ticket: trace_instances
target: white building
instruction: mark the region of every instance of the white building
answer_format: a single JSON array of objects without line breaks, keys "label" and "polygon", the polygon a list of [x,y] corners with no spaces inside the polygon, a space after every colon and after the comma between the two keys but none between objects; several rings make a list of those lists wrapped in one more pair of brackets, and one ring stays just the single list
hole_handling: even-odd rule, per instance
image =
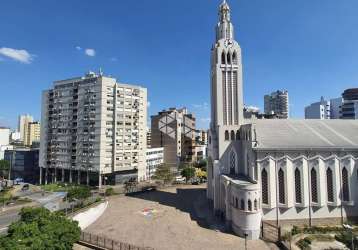
[{"label": "white building", "polygon": [[215,212],[225,218],[227,224],[238,235],[252,239],[259,238],[262,225],[263,231],[269,223],[277,228],[284,224],[309,225],[324,223],[339,223],[346,219],[353,220],[358,218],[358,190],[355,188],[358,184],[358,121],[350,120],[295,120],[283,119],[243,120],[241,50],[233,35],[233,27],[230,21],[230,9],[225,0],[220,6],[220,18],[216,32],[216,40],[212,49],[211,72],[211,118],[209,141],[209,152],[207,197],[212,201]]},{"label": "white building", "polygon": [[20,132],[16,131],[12,131],[10,135],[10,140],[13,141],[17,141],[21,139],[21,137]]},{"label": "white building", "polygon": [[31,122],[33,122],[33,117],[31,115],[27,114],[23,115],[20,115],[18,121],[18,130],[20,133],[20,138],[23,142],[25,140],[26,136],[27,128],[27,124]]},{"label": "white building", "polygon": [[108,183],[120,183],[133,178],[140,180],[145,180],[146,172],[146,130],[147,108],[147,92],[146,88],[116,82],[116,79],[91,72],[84,76],[55,82],[53,89],[43,91],[42,104],[40,160],[41,181],[58,181],[91,183],[100,185],[104,179]]},{"label": "white building", "polygon": [[330,119],[331,115],[330,101],[329,100],[325,100],[322,96],[320,102],[316,102],[309,105],[310,106],[305,107],[305,119]]},{"label": "white building", "polygon": [[147,148],[146,153],[146,179],[149,180],[150,180],[156,171],[157,167],[163,164],[164,162],[164,148],[162,147],[158,147],[160,148]]},{"label": "white building", "polygon": [[10,133],[10,129],[5,127],[0,127],[0,145],[9,145]]},{"label": "white building", "polygon": [[340,115],[342,103],[343,103],[343,98],[341,97],[337,97],[339,98],[330,99],[330,119],[340,119]]}]

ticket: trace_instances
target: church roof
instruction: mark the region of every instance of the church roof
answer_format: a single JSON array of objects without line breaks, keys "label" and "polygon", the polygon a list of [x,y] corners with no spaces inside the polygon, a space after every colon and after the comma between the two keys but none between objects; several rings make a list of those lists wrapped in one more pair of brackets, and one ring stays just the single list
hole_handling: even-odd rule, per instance
[{"label": "church roof", "polygon": [[358,120],[343,120],[339,119],[335,120],[319,120],[274,119],[270,120],[257,120],[253,122],[253,130],[252,139],[255,140],[255,132],[257,144],[254,148],[261,149],[322,149],[326,148],[337,149],[354,149],[358,150]]}]

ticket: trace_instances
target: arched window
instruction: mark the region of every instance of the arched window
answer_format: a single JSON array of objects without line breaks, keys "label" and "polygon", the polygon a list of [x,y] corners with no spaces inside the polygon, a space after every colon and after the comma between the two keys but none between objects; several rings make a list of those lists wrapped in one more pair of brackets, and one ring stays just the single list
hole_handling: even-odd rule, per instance
[{"label": "arched window", "polygon": [[279,203],[284,204],[285,204],[285,187],[284,172],[281,168],[278,173],[279,195]]},{"label": "arched window", "polygon": [[240,205],[242,206],[240,206],[241,210],[245,210],[245,203],[243,199],[242,198],[240,202],[241,204]]},{"label": "arched window", "polygon": [[225,140],[229,140],[229,133],[226,129],[225,134]]},{"label": "arched window", "polygon": [[298,168],[296,168],[295,173],[295,197],[296,203],[302,203],[302,199],[301,184],[301,176],[300,172]]},{"label": "arched window", "polygon": [[342,171],[342,195],[343,201],[349,201],[349,185],[348,172],[345,166]]},{"label": "arched window", "polygon": [[254,210],[258,210],[258,206],[256,198],[254,201]]},{"label": "arched window", "polygon": [[235,198],[235,208],[238,208],[238,200],[239,199]]},{"label": "arched window", "polygon": [[232,58],[233,64],[236,65],[238,64],[238,61],[236,51],[234,51]]},{"label": "arched window", "polygon": [[235,132],[233,131],[231,131],[231,140],[235,140]]},{"label": "arched window", "polygon": [[221,57],[221,62],[222,64],[226,64],[226,58],[225,53],[223,50]]},{"label": "arched window", "polygon": [[227,64],[231,64],[231,55],[229,51],[227,54]]},{"label": "arched window", "polygon": [[326,171],[327,185],[327,194],[328,202],[334,202],[334,198],[333,183],[333,176],[332,171],[329,167]]},{"label": "arched window", "polygon": [[318,197],[317,180],[317,173],[315,169],[313,167],[311,170],[311,198],[312,202],[313,202],[317,203],[318,201]]},{"label": "arched window", "polygon": [[239,130],[237,130],[236,135],[236,140],[240,140],[240,134]]},{"label": "arched window", "polygon": [[230,154],[230,174],[235,174],[236,162],[236,157],[235,152],[232,151]]},{"label": "arched window", "polygon": [[262,200],[263,204],[268,204],[268,175],[266,170],[264,168],[261,173],[261,181]]},{"label": "arched window", "polygon": [[252,203],[250,199],[248,201],[248,210],[251,211],[252,211]]}]

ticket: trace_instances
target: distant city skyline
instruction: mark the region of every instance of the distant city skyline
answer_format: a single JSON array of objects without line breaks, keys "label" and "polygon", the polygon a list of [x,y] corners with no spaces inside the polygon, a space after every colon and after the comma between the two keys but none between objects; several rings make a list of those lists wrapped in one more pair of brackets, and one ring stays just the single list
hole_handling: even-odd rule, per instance
[{"label": "distant city skyline", "polygon": [[[218,19],[214,14],[220,1],[163,1],[107,1],[106,5],[90,4],[85,5],[81,2],[63,1],[59,4],[49,1],[39,1],[35,4],[28,2],[14,0],[1,3],[4,11],[0,17],[0,26],[2,33],[0,40],[0,84],[1,88],[0,101],[0,126],[9,126],[16,129],[18,115],[29,113],[39,120],[41,111],[41,90],[50,88],[53,81],[78,76],[90,70],[97,71],[102,68],[105,74],[114,76],[121,82],[141,84],[148,89],[148,116],[170,107],[187,107],[197,118],[197,128],[208,128],[210,108],[209,90],[210,80],[208,76],[209,66],[210,44],[214,42],[213,28]],[[236,28],[236,36],[242,48],[243,53],[244,91],[244,104],[257,106],[263,111],[263,96],[277,89],[287,89],[290,94],[290,115],[294,118],[304,118],[304,107],[324,96],[329,99],[340,96],[345,89],[357,86],[358,80],[358,32],[355,27],[358,20],[355,11],[358,7],[358,2],[353,0],[324,2],[315,0],[305,4],[298,0],[292,1],[277,0],[269,3],[257,0],[243,0],[239,2],[229,0],[230,7],[234,10],[232,18]]]}]

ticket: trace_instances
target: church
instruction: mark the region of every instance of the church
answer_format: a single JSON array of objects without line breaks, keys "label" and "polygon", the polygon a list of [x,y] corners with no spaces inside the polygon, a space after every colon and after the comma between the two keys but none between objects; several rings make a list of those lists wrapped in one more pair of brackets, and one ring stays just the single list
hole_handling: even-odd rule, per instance
[{"label": "church", "polygon": [[216,214],[224,219],[228,227],[238,235],[250,239],[259,239],[263,223],[269,223],[277,226],[288,225],[316,225],[337,224],[358,219],[358,120],[322,120],[282,119],[271,120],[259,119],[243,119],[243,92],[242,57],[240,45],[235,40],[234,29],[230,16],[231,12],[228,3],[224,0],[219,9],[219,21],[216,27],[216,38],[211,51],[211,120],[209,136],[209,153],[207,197],[212,203]]}]

